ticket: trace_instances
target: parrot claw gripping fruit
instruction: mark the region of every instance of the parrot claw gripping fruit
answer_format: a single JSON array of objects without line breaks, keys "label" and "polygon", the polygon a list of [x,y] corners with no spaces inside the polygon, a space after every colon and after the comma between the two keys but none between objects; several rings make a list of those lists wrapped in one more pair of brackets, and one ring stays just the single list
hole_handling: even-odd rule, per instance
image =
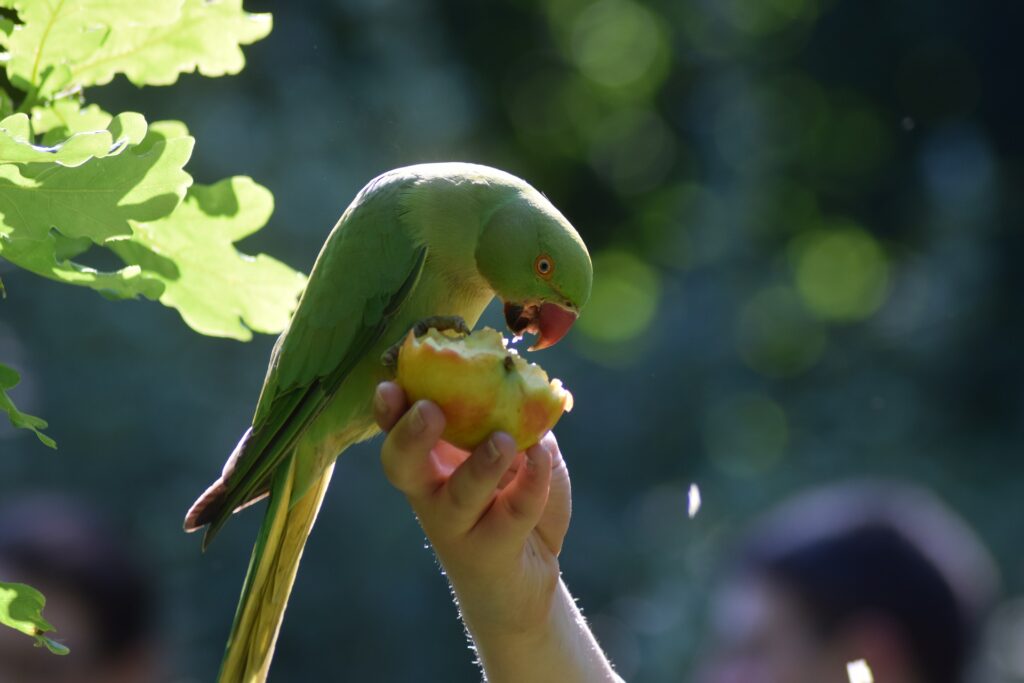
[{"label": "parrot claw gripping fruit", "polygon": [[414,325],[413,330],[416,337],[423,337],[431,328],[441,331],[453,331],[463,335],[468,335],[472,333],[465,321],[461,316],[454,315],[452,316],[433,316],[420,320]]},{"label": "parrot claw gripping fruit", "polygon": [[527,362],[513,349],[507,349],[507,341],[494,329],[484,328],[466,335],[432,329],[418,336],[411,330],[400,346],[397,363],[397,382],[405,391],[410,402],[425,399],[435,402],[445,415],[446,425],[442,438],[460,448],[470,450],[488,438],[495,431],[504,431],[514,438],[518,449],[523,450],[534,444],[557,423],[562,414],[572,409],[572,395],[558,379],[551,380],[539,365]]},{"label": "parrot claw gripping fruit", "polygon": [[[419,320],[411,329],[411,333],[418,337],[425,335],[431,328],[441,331],[452,331],[462,335],[469,335],[472,331],[461,316],[454,315],[452,316],[432,316]],[[398,354],[404,340],[404,338],[387,349],[381,356],[381,363],[392,370],[397,369]]]}]

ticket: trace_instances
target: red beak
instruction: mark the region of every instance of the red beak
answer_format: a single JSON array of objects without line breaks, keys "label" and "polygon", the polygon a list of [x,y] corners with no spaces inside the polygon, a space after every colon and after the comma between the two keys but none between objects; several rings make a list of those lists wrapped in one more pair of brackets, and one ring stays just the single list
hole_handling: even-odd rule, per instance
[{"label": "red beak", "polygon": [[552,346],[565,336],[578,317],[576,313],[551,303],[544,303],[541,307],[537,317],[538,337],[535,343],[529,350],[534,351],[543,349]]},{"label": "red beak", "polygon": [[504,305],[505,318],[509,328],[515,335],[520,336],[525,333],[537,334],[536,343],[528,349],[531,351],[540,350],[553,345],[565,336],[577,318],[577,313],[552,303],[519,305],[509,302]]}]

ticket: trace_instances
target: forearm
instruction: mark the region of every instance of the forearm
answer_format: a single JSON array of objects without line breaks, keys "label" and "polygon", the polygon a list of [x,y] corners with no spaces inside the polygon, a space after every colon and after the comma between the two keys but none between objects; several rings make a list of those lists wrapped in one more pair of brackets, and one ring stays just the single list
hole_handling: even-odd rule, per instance
[{"label": "forearm", "polygon": [[476,628],[472,617],[464,613],[463,618],[474,641],[486,681],[490,683],[521,683],[526,680],[535,683],[622,683],[622,679],[614,672],[609,661],[597,642],[564,583],[560,580],[556,589],[547,618],[537,628],[521,633],[510,633]]}]

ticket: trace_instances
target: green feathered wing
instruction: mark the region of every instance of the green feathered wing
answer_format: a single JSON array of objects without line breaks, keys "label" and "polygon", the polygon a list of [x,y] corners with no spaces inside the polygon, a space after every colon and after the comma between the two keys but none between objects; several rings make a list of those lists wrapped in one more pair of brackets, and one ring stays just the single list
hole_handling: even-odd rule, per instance
[{"label": "green feathered wing", "polygon": [[[309,428],[339,396],[342,385],[360,363],[380,361],[368,356],[388,331],[389,325],[417,284],[426,259],[426,247],[408,235],[401,220],[399,196],[404,183],[384,179],[360,193],[332,231],[320,253],[290,325],[275,346],[252,424],[230,457],[222,475],[197,501],[187,515],[185,526],[190,532],[208,524],[204,549],[234,511],[268,494],[270,499],[250,563],[219,679],[223,683],[263,681],[304,542],[311,528],[333,468],[333,459],[297,487],[296,472],[306,464],[298,461],[319,445],[308,443]],[[371,385],[354,393],[373,392]]]}]

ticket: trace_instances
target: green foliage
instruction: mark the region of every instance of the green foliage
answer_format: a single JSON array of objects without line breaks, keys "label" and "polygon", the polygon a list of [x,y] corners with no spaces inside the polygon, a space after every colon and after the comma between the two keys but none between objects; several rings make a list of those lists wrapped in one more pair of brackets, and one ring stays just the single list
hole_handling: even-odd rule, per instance
[{"label": "green foliage", "polygon": [[179,15],[171,22],[151,27],[139,28],[132,26],[112,27],[104,36],[102,43],[93,53],[70,68],[68,83],[75,87],[106,84],[118,73],[122,73],[135,85],[168,85],[175,82],[179,74],[196,70],[204,76],[213,77],[237,73],[244,67],[244,58],[239,45],[252,43],[265,37],[271,31],[271,19],[269,14],[253,15],[241,11],[241,0],[210,3],[206,0],[186,0]]},{"label": "green foliage", "polygon": [[[47,147],[33,144],[30,120],[24,113],[16,113],[0,121],[0,163],[39,162],[55,162],[68,167],[78,166],[92,157],[102,157],[119,152],[124,148],[126,140],[131,138],[131,133],[124,128],[126,124],[138,131],[145,132],[145,122],[142,117],[134,114],[123,114],[111,123],[117,130],[109,128],[81,132],[68,138],[61,144],[51,147]],[[115,143],[116,133],[121,134]]]},{"label": "green foliage", "polygon": [[[264,226],[274,209],[271,193],[246,177],[229,178],[209,186],[195,186],[185,168],[195,143],[184,124],[173,120],[148,123],[142,114],[129,112],[113,115],[85,102],[85,88],[108,83],[119,73],[136,85],[172,85],[180,74],[197,71],[206,77],[238,73],[246,63],[240,47],[264,38],[271,30],[271,16],[246,13],[237,0],[0,0],[0,7],[16,12],[18,20],[0,19],[0,38],[7,78],[15,92],[0,92],[0,258],[35,274],[63,283],[92,288],[113,299],[144,297],[176,309],[187,324],[202,334],[249,340],[253,332],[276,333],[285,327],[304,283],[304,275],[265,255],[251,257],[238,252],[233,244]],[[44,597],[29,586],[0,583],[0,622],[25,633],[58,655],[68,650],[43,635],[52,628],[41,616]],[[6,392],[20,381],[17,372],[0,364],[0,406],[14,426],[32,430],[45,445],[56,446],[42,431],[48,423],[18,410]],[[106,249],[124,262],[124,267],[105,273],[81,262],[91,249]]]},{"label": "green foliage", "polygon": [[6,412],[12,424],[16,427],[24,428],[33,431],[42,443],[52,448],[56,448],[55,442],[39,430],[47,428],[47,422],[40,418],[19,411],[6,392],[18,384],[20,380],[18,373],[6,365],[0,364],[0,410]]},{"label": "green foliage", "polygon": [[[138,223],[130,240],[113,242],[113,250],[127,262],[139,264],[145,272],[165,285],[159,299],[165,305],[176,308],[190,327],[204,334],[250,340],[251,330],[269,333],[280,331],[286,324],[298,290],[303,286],[304,278],[282,263],[262,254],[254,258],[240,258],[232,244],[260,229],[273,212],[273,198],[270,192],[247,177],[233,177],[209,186],[193,185],[176,211],[155,221]],[[163,254],[177,254],[172,263]]]},{"label": "green foliage", "polygon": [[155,220],[172,212],[181,200],[192,179],[182,168],[191,153],[193,140],[186,135],[170,135],[160,129],[153,129],[141,140],[123,140],[122,152],[92,159],[73,168],[56,163],[0,164],[0,255],[15,264],[41,275],[68,282],[92,286],[87,270],[70,262],[58,263],[55,256],[56,242],[50,232],[55,230],[67,238],[86,238],[98,245],[130,236],[132,232],[130,221]]},{"label": "green foliage", "polygon": [[[8,51],[6,71],[12,86],[24,91],[15,113],[8,95],[0,104],[0,203],[0,257],[38,275],[64,283],[92,288],[111,298],[144,297],[177,309],[187,324],[204,334],[248,340],[254,331],[274,334],[284,328],[304,282],[303,276],[268,256],[247,257],[234,249],[234,242],[262,228],[274,205],[270,193],[246,177],[230,178],[208,187],[194,187],[185,167],[195,143],[182,122],[147,122],[141,114],[128,112],[114,116],[93,105],[84,106],[84,87],[106,84],[119,72],[139,86],[172,84],[179,74],[196,70],[209,77],[239,72],[245,61],[239,47],[268,35],[271,17],[243,12],[240,0],[163,0],[141,3],[131,0],[42,1],[0,0],[0,6],[17,11],[19,22],[0,25],[0,40]],[[111,250],[125,263],[124,268],[103,272],[74,260],[95,247]]]},{"label": "green foliage", "polygon": [[39,591],[25,584],[0,582],[0,623],[35,638],[37,646],[45,647],[55,654],[65,655],[70,652],[68,647],[49,638],[45,634],[56,630],[42,617],[42,610],[45,605],[45,598]]},{"label": "green foliage", "polygon": [[160,0],[149,2],[124,0],[3,0],[0,5],[17,11],[21,24],[11,31],[5,42],[10,55],[7,65],[8,77],[13,85],[42,99],[57,92],[70,81],[71,67],[102,47],[105,41],[119,29],[140,31],[172,21],[179,12],[180,0]]}]

